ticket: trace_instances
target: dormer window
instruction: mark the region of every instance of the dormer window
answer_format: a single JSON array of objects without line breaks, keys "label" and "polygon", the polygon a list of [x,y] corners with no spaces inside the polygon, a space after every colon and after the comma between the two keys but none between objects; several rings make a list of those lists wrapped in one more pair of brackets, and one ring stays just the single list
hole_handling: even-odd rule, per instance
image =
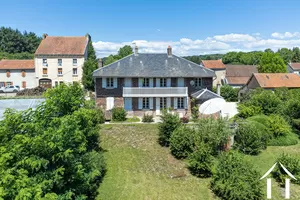
[{"label": "dormer window", "polygon": [[73,66],[77,66],[77,59],[73,59]]},{"label": "dormer window", "polygon": [[43,59],[43,66],[47,66],[47,59]]}]

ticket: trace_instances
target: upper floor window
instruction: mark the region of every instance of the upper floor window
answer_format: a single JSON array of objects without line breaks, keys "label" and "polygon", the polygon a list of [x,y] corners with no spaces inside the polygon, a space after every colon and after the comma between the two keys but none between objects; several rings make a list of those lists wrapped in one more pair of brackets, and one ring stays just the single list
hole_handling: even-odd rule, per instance
[{"label": "upper floor window", "polygon": [[73,75],[77,75],[77,68],[73,68]]},{"label": "upper floor window", "polygon": [[142,81],[142,86],[145,87],[149,87],[150,85],[150,83],[149,78],[144,78]]},{"label": "upper floor window", "polygon": [[47,75],[48,73],[48,72],[47,68],[43,68],[43,75]]},{"label": "upper floor window", "polygon": [[149,109],[150,108],[149,104],[150,106],[149,102],[149,98],[143,98],[142,101],[142,109]]},{"label": "upper floor window", "polygon": [[62,75],[62,68],[58,68],[58,75]]},{"label": "upper floor window", "polygon": [[165,78],[161,78],[160,81],[160,87],[167,87],[167,79]]},{"label": "upper floor window", "polygon": [[185,98],[181,97],[177,99],[177,108],[180,109],[184,109],[184,99]]},{"label": "upper floor window", "polygon": [[47,66],[47,59],[43,59],[43,66]]},{"label": "upper floor window", "polygon": [[21,76],[24,77],[26,76],[26,74],[25,70],[22,70],[21,72]]},{"label": "upper floor window", "polygon": [[112,78],[106,78],[106,87],[114,87],[114,79]]},{"label": "upper floor window", "polygon": [[62,59],[58,59],[58,66],[62,66]]},{"label": "upper floor window", "polygon": [[73,59],[73,66],[77,66],[77,59]]},{"label": "upper floor window", "polygon": [[202,79],[200,78],[195,78],[194,81],[194,86],[197,87],[201,87],[202,85]]},{"label": "upper floor window", "polygon": [[12,75],[10,75],[10,70],[8,70],[6,71],[6,75],[8,78]]}]

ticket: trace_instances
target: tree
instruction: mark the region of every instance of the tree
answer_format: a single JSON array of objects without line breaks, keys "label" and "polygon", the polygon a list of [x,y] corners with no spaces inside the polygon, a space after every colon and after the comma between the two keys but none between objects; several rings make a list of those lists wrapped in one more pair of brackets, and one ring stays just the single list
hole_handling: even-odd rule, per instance
[{"label": "tree", "polygon": [[286,64],[290,62],[292,59],[292,57],[293,55],[291,50],[287,48],[282,48],[278,50],[278,52]]},{"label": "tree", "polygon": [[259,73],[286,73],[287,71],[287,69],[283,59],[281,58],[279,54],[272,53],[270,52],[264,52],[262,56],[259,63],[258,68]]},{"label": "tree", "polygon": [[118,60],[113,56],[115,55],[111,55],[106,58],[105,59],[104,66],[108,65]]},{"label": "tree", "polygon": [[117,61],[118,60],[123,58],[127,56],[132,54],[133,53],[132,48],[128,45],[126,45],[119,49],[119,50],[117,55],[111,55],[104,59],[104,66],[105,66]]},{"label": "tree", "polygon": [[293,49],[292,62],[300,62],[300,52],[299,47],[294,47]]}]

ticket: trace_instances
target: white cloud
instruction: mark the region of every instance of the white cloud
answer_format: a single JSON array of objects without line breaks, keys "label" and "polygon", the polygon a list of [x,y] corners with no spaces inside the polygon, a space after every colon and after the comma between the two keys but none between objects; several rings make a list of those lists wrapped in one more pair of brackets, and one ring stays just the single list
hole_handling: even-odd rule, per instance
[{"label": "white cloud", "polygon": [[274,38],[282,39],[291,38],[300,38],[300,32],[293,32],[295,33],[287,32],[283,33],[275,32],[270,35]]},{"label": "white cloud", "polygon": [[[231,51],[244,51],[263,50],[267,48],[270,48],[274,50],[285,47],[290,48],[297,46],[300,46],[300,39],[287,39],[261,38],[261,35],[259,33],[249,34],[237,34],[231,33],[229,34],[212,36],[204,39],[198,39],[194,40],[189,38],[182,38],[176,41],[158,41],[136,40],[130,41],[120,42],[98,41],[93,43],[98,57],[103,57],[107,56],[111,54],[116,54],[120,48],[126,45],[131,45],[132,47],[136,44],[139,48],[139,52],[144,53],[166,53],[169,45],[173,48],[173,53],[180,56],[205,54],[220,53],[225,53]],[[273,33],[271,37],[280,37],[283,35]],[[284,33],[285,37],[289,36],[289,34]],[[294,37],[298,34],[293,33]]]}]

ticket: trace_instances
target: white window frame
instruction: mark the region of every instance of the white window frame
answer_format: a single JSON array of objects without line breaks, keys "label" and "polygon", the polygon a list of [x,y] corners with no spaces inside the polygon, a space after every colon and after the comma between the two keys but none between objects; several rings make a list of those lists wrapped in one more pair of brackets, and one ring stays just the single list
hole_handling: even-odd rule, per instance
[{"label": "white window frame", "polygon": [[[63,70],[64,69],[60,68],[59,67],[57,73],[58,71],[58,75],[62,75],[63,74]],[[61,71],[59,71],[59,69],[61,69]]]},{"label": "white window frame", "polygon": [[167,78],[160,78],[160,84],[159,82],[160,86],[161,87],[167,87]]},{"label": "white window frame", "polygon": [[62,59],[58,59],[58,66],[62,66]]},{"label": "white window frame", "polygon": [[[77,68],[73,68],[72,71],[73,75],[77,75],[78,73],[78,69]],[[73,72],[76,71],[76,73]]]},{"label": "white window frame", "polygon": [[106,78],[106,88],[113,88],[114,86],[114,78],[108,78],[110,77]]},{"label": "white window frame", "polygon": [[202,85],[202,78],[195,78],[194,81],[194,86],[197,87],[202,87],[203,83]]},{"label": "white window frame", "polygon": [[42,60],[43,66],[47,66],[47,59],[43,58]]},{"label": "white window frame", "polygon": [[150,79],[148,78],[143,78],[142,81],[142,87],[150,87]]},{"label": "white window frame", "polygon": [[177,100],[177,109],[184,109],[184,104],[185,98],[183,97],[178,97]]},{"label": "white window frame", "polygon": [[[77,66],[78,62],[78,60],[73,58],[72,62],[73,64],[73,66]],[[75,61],[77,62],[74,62]]]},{"label": "white window frame", "polygon": [[150,98],[146,97],[142,98],[142,109],[150,109]]}]

